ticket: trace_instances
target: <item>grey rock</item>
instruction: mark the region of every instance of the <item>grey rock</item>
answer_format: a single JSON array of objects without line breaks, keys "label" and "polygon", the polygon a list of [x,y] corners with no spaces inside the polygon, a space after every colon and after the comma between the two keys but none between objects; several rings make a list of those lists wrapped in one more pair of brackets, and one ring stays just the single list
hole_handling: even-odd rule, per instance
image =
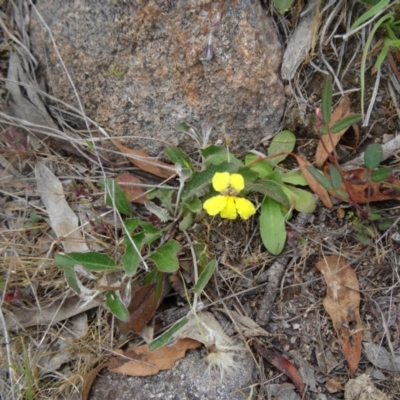
[{"label": "grey rock", "polygon": [[253,381],[253,374],[255,370],[255,365],[250,354],[241,360],[240,368],[231,375],[226,377],[221,381],[215,373],[206,373],[207,367],[206,355],[205,351],[193,350],[187,352],[186,357],[178,361],[173,368],[153,376],[143,377],[133,377],[121,375],[105,371],[97,378],[90,393],[89,400],[129,400],[133,399],[138,400],[160,399],[165,400],[242,400],[248,398],[250,392],[249,388]]},{"label": "grey rock", "polygon": [[[256,0],[241,0],[230,2],[223,0],[173,0],[139,0],[135,1],[83,0],[61,2],[57,0],[38,0],[35,6],[51,31],[58,49],[80,97],[86,115],[104,127],[113,136],[128,136],[127,145],[157,156],[167,144],[179,146],[188,152],[195,149],[193,140],[175,130],[177,123],[186,122],[201,132],[200,125],[206,121],[213,127],[211,142],[230,142],[230,148],[236,151],[243,151],[256,146],[263,137],[277,131],[284,109],[284,90],[277,73],[281,62],[281,48],[274,26]],[[57,98],[77,107],[77,99],[48,34],[36,12],[32,11],[31,40],[34,53],[40,61],[49,91]],[[124,71],[119,78],[109,73],[113,65],[115,70]]]}]

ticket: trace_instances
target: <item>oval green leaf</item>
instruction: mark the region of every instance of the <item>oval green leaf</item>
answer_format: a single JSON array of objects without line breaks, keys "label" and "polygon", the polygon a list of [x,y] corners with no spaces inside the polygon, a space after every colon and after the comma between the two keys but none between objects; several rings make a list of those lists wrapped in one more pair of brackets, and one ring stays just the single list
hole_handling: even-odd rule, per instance
[{"label": "oval green leaf", "polygon": [[290,203],[294,208],[297,211],[305,213],[312,213],[316,208],[316,202],[313,194],[300,188],[292,187],[287,186],[283,185],[282,188],[289,199]]},{"label": "oval green leaf", "polygon": [[296,141],[296,136],[290,131],[286,130],[280,132],[274,136],[268,149],[269,162],[276,165],[285,159],[289,153],[293,151]]},{"label": "oval green leaf", "polygon": [[96,252],[88,252],[84,253],[57,253],[55,256],[55,264],[60,268],[72,268],[78,264],[91,271],[105,271],[114,270],[119,268],[115,261],[110,258],[107,254],[103,254]]},{"label": "oval green leaf", "polygon": [[279,255],[282,251],[285,245],[286,237],[285,221],[281,211],[279,203],[270,198],[266,197],[261,205],[260,224],[260,233],[264,245],[271,254],[275,255]]},{"label": "oval green leaf", "polygon": [[180,149],[176,147],[170,146],[165,148],[165,151],[170,160],[175,164],[179,164],[184,168],[190,169],[193,172],[194,168],[192,163],[188,155]]},{"label": "oval green leaf", "polygon": [[106,204],[111,207],[115,207],[122,214],[129,216],[131,212],[129,203],[127,200],[125,192],[122,190],[114,179],[109,178],[107,179],[99,179],[99,185],[105,189],[106,197]]},{"label": "oval green leaf", "polygon": [[178,271],[179,265],[177,255],[181,248],[181,246],[178,242],[174,240],[170,240],[165,244],[159,247],[150,255],[150,259],[156,264],[158,270],[162,272],[168,272],[170,273]]},{"label": "oval green leaf", "polygon": [[333,189],[332,185],[328,180],[322,173],[321,171],[312,166],[306,166],[306,168],[310,173],[315,180],[324,188],[329,191]]},{"label": "oval green leaf", "polygon": [[364,162],[367,169],[373,169],[379,166],[383,159],[383,150],[381,145],[376,143],[368,146],[365,152],[364,157]]},{"label": "oval green leaf", "polygon": [[198,280],[192,290],[193,292],[197,294],[201,294],[214,272],[217,265],[217,261],[215,260],[211,260],[207,265],[201,273]]},{"label": "oval green leaf", "polygon": [[118,319],[122,321],[127,322],[130,320],[130,316],[128,311],[117,293],[113,291],[109,291],[106,295],[106,305],[114,316],[118,318]]},{"label": "oval green leaf", "polygon": [[331,119],[332,97],[332,79],[331,75],[328,75],[325,82],[322,95],[322,114],[324,123],[328,125],[330,123]]},{"label": "oval green leaf", "polygon": [[334,189],[336,190],[340,188],[342,184],[342,177],[339,171],[336,166],[332,164],[330,167],[330,175],[331,183]]},{"label": "oval green leaf", "polygon": [[163,334],[149,344],[149,348],[151,352],[167,344],[176,333],[181,329],[190,321],[186,317],[177,322]]},{"label": "oval green leaf", "polygon": [[387,167],[382,167],[377,170],[373,171],[373,172],[371,175],[371,180],[374,182],[381,182],[386,180],[391,174],[391,169]]},{"label": "oval green leaf", "polygon": [[330,130],[332,134],[335,134],[340,132],[348,128],[355,123],[359,122],[362,118],[361,114],[354,114],[346,117],[336,123],[332,126]]}]

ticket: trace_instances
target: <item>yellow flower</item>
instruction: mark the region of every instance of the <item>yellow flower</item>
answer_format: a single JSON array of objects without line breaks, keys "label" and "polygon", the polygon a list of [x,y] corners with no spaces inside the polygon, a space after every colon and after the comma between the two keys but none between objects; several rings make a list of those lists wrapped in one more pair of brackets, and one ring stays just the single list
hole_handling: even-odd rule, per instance
[{"label": "yellow flower", "polygon": [[247,219],[254,214],[255,214],[256,210],[253,204],[247,199],[236,197],[240,191],[244,189],[244,179],[242,175],[238,174],[229,174],[228,172],[216,173],[211,181],[214,189],[222,194],[212,197],[204,202],[203,207],[209,215],[214,216],[220,213],[221,218],[236,219],[238,213],[242,219]]}]

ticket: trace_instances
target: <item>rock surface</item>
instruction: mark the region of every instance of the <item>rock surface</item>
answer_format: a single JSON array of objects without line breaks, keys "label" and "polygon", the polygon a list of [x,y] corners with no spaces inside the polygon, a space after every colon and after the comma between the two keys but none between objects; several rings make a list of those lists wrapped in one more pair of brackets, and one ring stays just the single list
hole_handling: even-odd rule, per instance
[{"label": "rock surface", "polygon": [[[167,144],[180,146],[188,152],[197,148],[193,140],[175,130],[177,123],[186,122],[200,132],[202,123],[207,122],[212,127],[211,142],[230,143],[231,149],[243,151],[256,146],[263,137],[277,132],[284,109],[284,97],[283,86],[277,74],[281,61],[281,48],[275,29],[257,1],[253,0],[198,0],[149,0],[126,1],[92,0],[59,1],[55,0],[38,0],[35,6],[51,31],[58,49],[80,97],[86,115],[100,124],[113,136],[128,136],[127,145],[157,156]],[[31,38],[33,50],[40,62],[49,92],[59,99],[77,107],[77,99],[49,36],[41,20],[33,9],[31,25]]]},{"label": "rock surface", "polygon": [[205,351],[192,350],[187,352],[186,357],[178,361],[173,369],[161,372],[157,375],[145,377],[130,377],[109,372],[104,370],[96,380],[92,388],[89,400],[129,400],[133,399],[138,400],[160,399],[165,400],[196,400],[243,400],[248,398],[250,392],[249,388],[253,381],[254,364],[251,355],[247,354],[246,358],[242,359],[240,368],[231,376],[225,377],[222,383],[213,373],[206,374],[207,364]]}]

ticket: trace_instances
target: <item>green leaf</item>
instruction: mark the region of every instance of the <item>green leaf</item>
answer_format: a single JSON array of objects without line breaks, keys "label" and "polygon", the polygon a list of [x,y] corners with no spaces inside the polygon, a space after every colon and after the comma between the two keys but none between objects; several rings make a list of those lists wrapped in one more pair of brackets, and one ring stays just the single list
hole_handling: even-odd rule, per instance
[{"label": "green leaf", "polygon": [[116,292],[112,291],[108,291],[106,295],[106,305],[114,316],[118,318],[118,319],[122,321],[127,322],[130,320],[130,316],[128,311],[121,299]]},{"label": "green leaf", "polygon": [[274,0],[274,6],[278,11],[280,14],[284,14],[292,5],[294,1],[295,0]]},{"label": "green leaf", "polygon": [[349,127],[361,120],[362,117],[361,114],[354,114],[346,117],[336,123],[332,126],[330,130],[332,134],[336,134]]},{"label": "green leaf", "polygon": [[379,230],[384,231],[388,229],[394,224],[395,220],[395,218],[382,218],[382,219],[378,221],[377,226]]},{"label": "green leaf", "polygon": [[132,237],[125,236],[122,243],[126,245],[126,249],[122,258],[122,262],[126,275],[130,277],[134,276],[141,260],[139,252],[141,251],[144,238],[144,233],[140,233]]},{"label": "green leaf", "polygon": [[317,182],[324,188],[329,191],[329,190],[333,190],[333,189],[332,185],[328,180],[323,174],[323,173],[314,167],[312,166],[306,166],[306,168]]},{"label": "green leaf", "polygon": [[144,238],[142,244],[144,245],[151,244],[155,241],[159,239],[161,236],[161,230],[155,227],[150,223],[149,222],[141,221],[140,224],[143,229]]},{"label": "green leaf", "polygon": [[119,187],[115,180],[110,178],[104,179],[103,178],[98,181],[100,186],[105,189],[106,197],[106,204],[112,207],[115,205],[116,209],[122,214],[129,216],[131,212],[129,203],[127,200],[125,192]]},{"label": "green leaf", "polygon": [[191,212],[196,213],[200,212],[202,209],[202,203],[198,197],[196,196],[194,196],[190,201],[184,202],[184,204]]},{"label": "green leaf", "polygon": [[289,200],[279,184],[271,181],[261,181],[258,183],[249,185],[248,188],[249,190],[258,192],[267,196],[273,199],[277,202],[281,204],[288,209],[290,208]]},{"label": "green leaf", "polygon": [[199,269],[200,273],[201,273],[208,263],[207,258],[207,246],[203,243],[194,243],[194,248],[198,265],[199,265]]},{"label": "green leaf", "polygon": [[80,294],[81,292],[80,286],[78,282],[78,279],[74,270],[73,267],[65,267],[64,269],[63,267],[64,274],[70,288],[74,290],[77,294]]},{"label": "green leaf", "polygon": [[160,219],[161,222],[166,222],[173,219],[169,214],[167,210],[164,208],[157,206],[155,203],[151,202],[145,202],[145,208]]},{"label": "green leaf", "polygon": [[245,157],[245,165],[258,174],[260,178],[265,178],[268,174],[272,172],[274,167],[266,160],[260,160],[260,157],[254,154],[247,154]]},{"label": "green leaf", "polygon": [[245,183],[245,188],[251,183],[255,182],[259,177],[259,176],[256,172],[251,169],[247,167],[240,167],[237,172],[239,174],[243,176]]},{"label": "green leaf", "polygon": [[165,151],[167,155],[172,162],[176,164],[179,164],[184,168],[190,169],[191,171],[195,171],[192,163],[188,155],[180,149],[176,147],[170,146],[165,148]]},{"label": "green leaf", "polygon": [[177,322],[163,334],[149,344],[149,348],[151,352],[167,344],[174,335],[180,330],[190,321],[186,317]]},{"label": "green leaf", "polygon": [[162,272],[176,272],[179,268],[179,262],[177,256],[178,253],[181,249],[181,245],[177,241],[173,240],[169,240],[167,243],[159,247],[150,255],[150,259],[156,264],[158,270]]},{"label": "green leaf", "polygon": [[294,170],[283,174],[282,178],[282,182],[285,183],[295,185],[304,186],[308,186],[308,183],[303,174],[301,170]]},{"label": "green leaf", "polygon": [[309,192],[299,188],[286,186],[287,185],[282,185],[283,190],[289,199],[290,202],[294,209],[300,212],[307,213],[312,213],[316,208],[316,202],[314,196]]},{"label": "green leaf", "polygon": [[230,163],[224,163],[219,165],[211,166],[204,171],[200,172],[194,172],[194,173],[191,179],[186,185],[181,199],[185,201],[190,199],[200,191],[210,184],[213,177],[216,172],[228,172],[232,173],[237,171],[238,167],[237,165]]},{"label": "green leaf", "polygon": [[350,29],[351,32],[353,30],[362,24],[369,19],[373,17],[387,5],[392,0],[381,0],[373,7],[360,16],[353,24]]},{"label": "green leaf", "polygon": [[243,165],[242,161],[238,159],[225,148],[220,146],[212,145],[208,147],[199,151],[204,158],[206,166],[213,165],[218,165],[227,162],[229,162],[239,166]]},{"label": "green leaf", "polygon": [[341,197],[343,198],[341,199],[348,200],[349,198],[349,197],[348,193],[338,190],[337,192],[336,190],[336,194]]},{"label": "green leaf", "polygon": [[336,190],[340,188],[342,184],[342,177],[339,171],[336,166],[332,164],[330,167],[330,175],[331,183],[334,189]]},{"label": "green leaf", "polygon": [[155,198],[158,198],[161,202],[162,206],[167,210],[172,213],[173,212],[173,208],[172,203],[173,203],[172,199],[174,191],[173,190],[161,188],[161,189],[154,190],[147,194],[147,199],[151,200]]},{"label": "green leaf", "polygon": [[322,112],[323,120],[325,124],[329,124],[331,120],[332,97],[332,76],[328,75],[325,82],[322,95]]},{"label": "green leaf", "polygon": [[[268,158],[269,162],[276,165],[285,159],[289,153],[293,151],[296,141],[296,136],[290,131],[286,130],[280,132],[274,136],[268,149],[268,156],[274,158]],[[275,157],[273,156],[278,155]]]},{"label": "green leaf", "polygon": [[279,203],[270,198],[266,197],[261,205],[260,224],[260,233],[264,245],[271,254],[275,255],[279,255],[282,251],[285,245],[286,237],[285,221],[281,211]]},{"label": "green leaf", "polygon": [[379,166],[383,159],[383,150],[381,145],[379,144],[372,144],[367,147],[367,148],[364,155],[364,163],[367,169],[371,169],[371,170]]},{"label": "green leaf", "polygon": [[370,6],[373,6],[379,3],[380,0],[358,0],[362,3]]},{"label": "green leaf", "polygon": [[190,127],[187,123],[183,122],[181,123],[176,125],[175,128],[176,130],[186,133],[189,131]]},{"label": "green leaf", "polygon": [[267,175],[266,180],[273,181],[280,184],[282,183],[282,175],[283,175],[281,171],[277,169]]},{"label": "green leaf", "polygon": [[39,222],[39,218],[38,214],[34,212],[30,212],[29,217],[29,218],[31,221],[31,222],[35,223],[35,224]]},{"label": "green leaf", "polygon": [[139,218],[134,218],[132,219],[128,219],[124,221],[124,224],[126,232],[131,233],[132,233],[136,230],[140,223],[140,222]]},{"label": "green leaf", "polygon": [[381,182],[386,180],[391,174],[391,169],[387,167],[382,167],[377,170],[373,171],[371,175],[371,180],[374,182]]},{"label": "green leaf", "polygon": [[212,276],[214,272],[217,265],[217,261],[215,260],[211,260],[207,265],[201,273],[198,279],[198,280],[192,290],[193,292],[197,294],[201,294]]},{"label": "green leaf", "polygon": [[81,265],[87,269],[91,271],[104,271],[115,270],[119,268],[115,261],[110,258],[107,254],[102,254],[97,252],[93,252],[79,253],[71,252],[73,253],[57,253],[55,256],[55,262],[56,266],[63,269],[66,268],[72,268],[76,265]]},{"label": "green leaf", "polygon": [[192,224],[194,219],[193,217],[193,213],[189,211],[188,211],[185,213],[183,218],[179,224],[179,230],[182,231],[187,230]]}]

